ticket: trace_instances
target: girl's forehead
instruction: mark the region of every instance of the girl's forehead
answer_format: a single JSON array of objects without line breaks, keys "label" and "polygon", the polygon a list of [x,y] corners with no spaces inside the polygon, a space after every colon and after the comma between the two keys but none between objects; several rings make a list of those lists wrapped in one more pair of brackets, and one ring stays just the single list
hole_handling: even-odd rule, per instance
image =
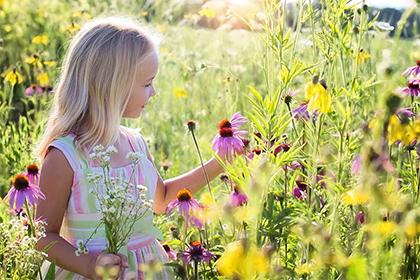
[{"label": "girl's forehead", "polygon": [[159,61],[157,53],[154,50],[153,52],[146,56],[143,61],[139,64],[139,74],[138,78],[142,80],[142,81],[146,81],[156,76],[158,69],[158,65]]}]

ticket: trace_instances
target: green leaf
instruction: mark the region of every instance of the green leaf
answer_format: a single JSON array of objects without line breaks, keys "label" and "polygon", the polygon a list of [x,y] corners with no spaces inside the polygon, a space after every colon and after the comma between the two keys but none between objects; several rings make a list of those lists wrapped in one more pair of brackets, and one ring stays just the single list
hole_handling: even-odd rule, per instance
[{"label": "green leaf", "polygon": [[52,262],[50,265],[46,275],[44,279],[45,280],[54,280],[55,278],[55,262]]}]

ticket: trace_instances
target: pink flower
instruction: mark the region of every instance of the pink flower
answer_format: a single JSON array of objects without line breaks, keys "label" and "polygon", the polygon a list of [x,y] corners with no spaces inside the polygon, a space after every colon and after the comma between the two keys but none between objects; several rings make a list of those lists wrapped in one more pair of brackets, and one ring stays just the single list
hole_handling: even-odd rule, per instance
[{"label": "pink flower", "polygon": [[26,200],[30,205],[34,205],[38,204],[38,198],[45,199],[44,195],[37,186],[31,183],[30,182],[25,174],[19,174],[14,177],[12,183],[12,187],[9,191],[5,198],[5,199],[9,199],[9,203],[10,207],[16,211],[20,211]]},{"label": "pink flower", "polygon": [[35,84],[31,84],[30,86],[25,89],[25,95],[28,96],[32,96],[35,94],[33,93],[40,94],[43,92],[43,89]]},{"label": "pink flower", "polygon": [[203,247],[200,241],[195,241],[193,242],[192,242],[188,249],[182,253],[182,258],[185,263],[189,263],[191,264],[203,262],[210,263],[211,259],[215,256],[212,253]]},{"label": "pink flower", "polygon": [[196,210],[204,207],[195,199],[191,197],[193,196],[190,191],[186,189],[181,189],[177,194],[177,198],[168,204],[166,211],[167,215],[171,214],[174,209],[177,208],[179,212],[184,219],[186,226],[193,224],[199,228],[203,228],[203,223],[196,217],[191,214],[193,210]]},{"label": "pink flower", "polygon": [[413,79],[408,82],[407,87],[400,89],[400,93],[411,96],[420,96],[420,79]]},{"label": "pink flower", "polygon": [[163,245],[162,246],[167,254],[169,259],[174,261],[177,260],[177,253],[168,246],[170,245],[165,244]]},{"label": "pink flower", "polygon": [[420,60],[417,60],[416,62],[416,66],[410,67],[404,71],[402,75],[407,77],[411,76],[415,76],[414,77],[420,74]]},{"label": "pink flower", "polygon": [[360,224],[363,224],[365,221],[365,215],[363,211],[359,211],[356,215],[355,217],[356,221]]},{"label": "pink flower", "polygon": [[31,164],[27,166],[26,172],[23,173],[28,177],[29,182],[34,185],[39,185],[39,170],[37,165],[35,164]]},{"label": "pink flower", "polygon": [[226,119],[222,120],[218,125],[219,129],[219,134],[213,139],[212,148],[219,156],[224,157],[229,153],[232,157],[236,153],[242,153],[245,146],[241,137],[248,133],[243,130],[239,130],[239,127],[246,122],[246,118],[240,115],[240,113],[235,113],[230,121]]},{"label": "pink flower", "polygon": [[297,180],[296,183],[297,186],[293,189],[293,195],[298,199],[304,199],[306,196],[307,184],[303,181]]},{"label": "pink flower", "polygon": [[247,203],[248,199],[248,198],[245,193],[241,192],[237,186],[235,186],[230,196],[230,204],[235,207],[239,207],[244,205]]},{"label": "pink flower", "polygon": [[358,155],[354,158],[351,169],[351,174],[354,176],[360,173],[361,169],[361,157],[362,156]]}]

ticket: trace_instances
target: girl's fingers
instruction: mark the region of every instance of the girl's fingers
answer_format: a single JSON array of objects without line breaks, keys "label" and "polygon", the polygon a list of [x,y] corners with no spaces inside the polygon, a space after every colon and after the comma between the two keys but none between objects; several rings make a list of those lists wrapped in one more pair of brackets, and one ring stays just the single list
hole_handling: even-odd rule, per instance
[{"label": "girl's fingers", "polygon": [[118,253],[117,255],[119,256],[121,261],[121,265],[126,268],[128,268],[128,260],[127,256],[126,256],[122,254]]}]

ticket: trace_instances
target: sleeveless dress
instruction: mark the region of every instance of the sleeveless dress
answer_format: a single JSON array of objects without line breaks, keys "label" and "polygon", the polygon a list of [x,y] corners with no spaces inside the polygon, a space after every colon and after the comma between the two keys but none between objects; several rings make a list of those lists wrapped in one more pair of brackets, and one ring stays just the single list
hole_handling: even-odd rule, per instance
[{"label": "sleeveless dress", "polygon": [[[77,151],[74,142],[75,134],[69,134],[53,141],[50,145],[60,150],[68,161],[74,172],[73,182],[67,208],[59,235],[76,248],[78,240],[86,241],[98,225],[101,218],[99,204],[94,194],[89,192],[90,187],[86,180],[87,173],[102,173],[102,168],[91,165],[91,161]],[[135,223],[132,234],[129,239],[128,244],[119,251],[128,257],[129,266],[128,271],[133,271],[137,273],[139,279],[144,279],[144,275],[139,268],[139,264],[144,264],[151,260],[165,263],[169,261],[167,254],[157,239],[162,239],[162,234],[153,224],[153,213],[149,210],[140,220]],[[132,150],[141,154],[141,158],[135,171],[130,164],[123,166],[111,168],[111,176],[124,176],[135,185],[140,184],[148,188],[148,199],[153,199],[158,177],[157,172],[153,164],[147,157],[146,143],[141,135],[124,128],[126,134]],[[101,224],[86,246],[90,254],[99,254],[102,250],[106,249],[107,241],[105,237],[105,228]],[[55,279],[86,279],[85,277],[56,266]],[[164,269],[159,273],[155,275],[153,279],[173,279],[168,269]],[[45,260],[41,272],[45,276],[49,266],[50,262]]]}]

